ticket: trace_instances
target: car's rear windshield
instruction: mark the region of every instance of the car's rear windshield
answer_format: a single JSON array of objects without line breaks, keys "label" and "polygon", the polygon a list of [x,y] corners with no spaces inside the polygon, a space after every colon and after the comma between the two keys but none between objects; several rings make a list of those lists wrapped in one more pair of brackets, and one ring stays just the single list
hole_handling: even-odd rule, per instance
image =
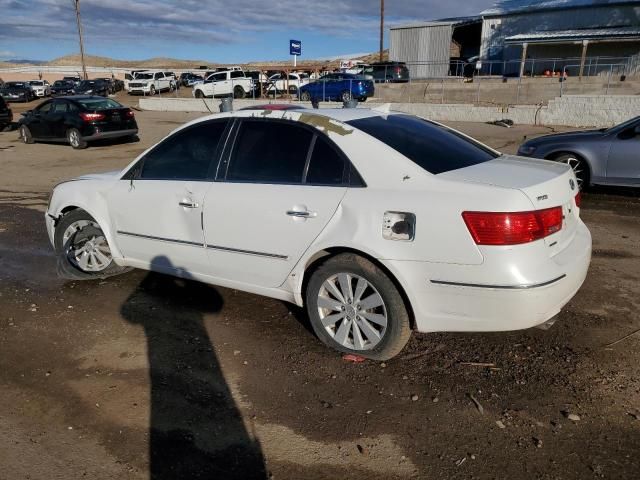
[{"label": "car's rear windshield", "polygon": [[413,116],[393,114],[393,115],[371,117],[347,122],[349,124],[381,141],[432,174],[438,174],[482,163],[493,159],[498,156],[495,152],[449,128]]},{"label": "car's rear windshield", "polygon": [[122,108],[123,106],[117,102],[111,99],[107,98],[91,98],[78,100],[76,101],[85,108],[89,110],[101,110],[118,108]]}]

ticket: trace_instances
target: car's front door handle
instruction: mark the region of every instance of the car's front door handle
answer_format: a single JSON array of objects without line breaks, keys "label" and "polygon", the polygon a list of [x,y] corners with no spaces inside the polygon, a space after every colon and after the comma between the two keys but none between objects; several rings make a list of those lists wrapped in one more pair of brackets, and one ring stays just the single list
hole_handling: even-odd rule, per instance
[{"label": "car's front door handle", "polygon": [[184,201],[180,201],[182,202],[179,202],[179,206],[186,208],[198,208],[199,206],[199,204],[195,202]]},{"label": "car's front door handle", "polygon": [[288,216],[303,218],[313,218],[317,216],[317,212],[303,211],[298,211],[290,210],[286,212]]}]

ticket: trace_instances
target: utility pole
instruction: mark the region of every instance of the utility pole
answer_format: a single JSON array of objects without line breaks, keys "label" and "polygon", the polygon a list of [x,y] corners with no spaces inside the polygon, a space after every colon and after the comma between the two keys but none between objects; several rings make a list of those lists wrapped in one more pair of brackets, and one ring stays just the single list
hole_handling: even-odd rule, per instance
[{"label": "utility pole", "polygon": [[381,0],[380,11],[380,36],[379,57],[379,61],[382,62],[383,60],[383,50],[384,28],[384,0]]},{"label": "utility pole", "polygon": [[74,5],[75,9],[79,39],[81,60],[83,75],[83,79],[86,80],[88,79],[85,61],[84,47],[83,42],[83,33],[80,14],[80,9],[79,0],[72,0]]}]

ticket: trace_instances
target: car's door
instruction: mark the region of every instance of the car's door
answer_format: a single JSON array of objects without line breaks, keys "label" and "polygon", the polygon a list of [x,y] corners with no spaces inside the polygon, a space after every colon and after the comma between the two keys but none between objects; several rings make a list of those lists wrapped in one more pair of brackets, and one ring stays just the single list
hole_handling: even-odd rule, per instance
[{"label": "car's door", "polygon": [[230,83],[227,72],[220,72],[212,75],[212,84],[211,82],[212,89],[212,93],[214,96],[219,95],[226,95],[231,93]]},{"label": "car's door", "polygon": [[42,104],[32,111],[27,125],[31,133],[32,137],[46,139],[51,137],[51,132],[49,127],[48,118],[49,111],[51,110],[53,102],[49,101]]},{"label": "car's door", "polygon": [[161,72],[156,72],[154,75],[154,82],[156,90],[160,92],[161,91],[167,88],[164,76],[165,75]]},{"label": "car's door", "polygon": [[177,132],[159,144],[148,153],[108,192],[107,199],[113,227],[120,250],[135,265],[146,268],[160,257],[166,257],[174,267],[193,273],[206,273],[208,265],[203,236],[202,215],[206,192],[211,182],[211,166],[217,161],[219,144],[226,134],[227,120],[221,119],[198,123]]},{"label": "car's door", "polygon": [[57,99],[52,102],[52,107],[47,117],[47,122],[49,126],[50,135],[54,139],[66,139],[66,118],[69,112],[69,103],[65,100],[59,100]]},{"label": "car's door", "polygon": [[607,167],[607,181],[613,183],[636,184],[640,184],[640,119],[617,134],[612,140],[609,155]]},{"label": "car's door", "polygon": [[266,287],[277,287],[283,283],[296,263],[334,215],[347,189],[344,175],[346,160],[325,137],[314,129],[292,122],[274,119],[243,118],[239,123],[234,145],[223,153],[217,178],[207,193],[204,212],[205,241],[213,275],[227,280]]}]

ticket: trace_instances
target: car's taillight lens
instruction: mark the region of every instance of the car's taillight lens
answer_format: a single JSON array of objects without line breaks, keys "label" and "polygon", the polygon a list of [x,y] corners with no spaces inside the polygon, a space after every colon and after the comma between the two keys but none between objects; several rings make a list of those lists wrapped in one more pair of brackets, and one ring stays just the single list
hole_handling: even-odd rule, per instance
[{"label": "car's taillight lens", "polygon": [[135,115],[133,111],[132,110],[128,110],[126,113],[126,116],[130,118],[134,118]]},{"label": "car's taillight lens", "polygon": [[531,242],[544,238],[559,231],[562,227],[563,217],[562,207],[554,207],[549,209],[525,212],[463,212],[462,216],[476,244],[481,245],[513,245]]},{"label": "car's taillight lens", "polygon": [[103,120],[105,117],[105,115],[101,113],[90,113],[82,112],[81,114],[80,112],[80,117],[85,121],[89,122],[90,121],[94,121]]},{"label": "car's taillight lens", "polygon": [[581,192],[578,192],[574,198],[576,207],[580,208],[581,206]]}]

